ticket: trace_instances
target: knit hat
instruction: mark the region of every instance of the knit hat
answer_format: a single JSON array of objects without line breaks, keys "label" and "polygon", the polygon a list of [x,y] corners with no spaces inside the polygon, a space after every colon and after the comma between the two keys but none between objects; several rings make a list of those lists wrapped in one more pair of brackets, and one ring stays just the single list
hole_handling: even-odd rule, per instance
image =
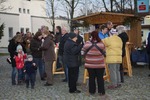
[{"label": "knit hat", "polygon": [[17,51],[22,50],[22,46],[19,44],[16,49],[16,52],[19,52]]},{"label": "knit hat", "polygon": [[27,60],[29,58],[33,58],[32,55],[27,55]]},{"label": "knit hat", "polygon": [[113,34],[118,34],[117,30],[115,29],[111,29],[110,32],[113,36]]},{"label": "knit hat", "polygon": [[78,36],[74,33],[69,33],[69,37],[72,39]]}]

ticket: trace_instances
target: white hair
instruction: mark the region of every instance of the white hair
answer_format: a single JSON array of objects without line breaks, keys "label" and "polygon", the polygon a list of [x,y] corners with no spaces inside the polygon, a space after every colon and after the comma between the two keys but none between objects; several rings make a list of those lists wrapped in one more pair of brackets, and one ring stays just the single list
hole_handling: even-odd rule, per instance
[{"label": "white hair", "polygon": [[126,32],[127,28],[125,26],[121,25],[120,25],[116,27],[116,29],[119,35],[120,34],[124,32]]}]

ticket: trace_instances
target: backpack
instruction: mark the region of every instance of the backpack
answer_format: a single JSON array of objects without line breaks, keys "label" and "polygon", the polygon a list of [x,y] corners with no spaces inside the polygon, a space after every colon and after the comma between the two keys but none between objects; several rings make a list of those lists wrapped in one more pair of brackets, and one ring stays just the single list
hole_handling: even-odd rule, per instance
[{"label": "backpack", "polygon": [[100,48],[98,47],[96,42],[92,42],[92,44],[84,53],[84,57],[85,57],[87,53],[88,53],[91,48],[95,46],[100,52],[100,54],[101,52],[104,57],[106,57],[106,55],[105,51],[104,51]]}]

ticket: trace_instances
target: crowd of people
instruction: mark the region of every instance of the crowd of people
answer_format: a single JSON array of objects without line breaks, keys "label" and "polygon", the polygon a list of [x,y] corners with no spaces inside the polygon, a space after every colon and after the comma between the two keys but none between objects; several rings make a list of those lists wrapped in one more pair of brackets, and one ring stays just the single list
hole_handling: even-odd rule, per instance
[{"label": "crowd of people", "polygon": [[[121,84],[124,83],[124,77],[123,79],[124,74],[123,70],[122,59],[125,55],[125,45],[128,40],[128,35],[126,34],[126,30],[125,26],[121,25],[114,26],[112,22],[109,21],[105,24],[100,26],[100,30],[94,30],[90,33],[90,38],[88,41],[84,42],[83,38],[80,36],[78,28],[74,28],[74,32],[69,32],[69,30],[65,27],[56,26],[56,33],[52,34],[49,30],[47,26],[42,26],[41,28],[33,37],[29,31],[24,35],[18,32],[16,34],[10,41],[8,46],[8,50],[10,54],[12,67],[12,85],[21,84],[26,83],[26,87],[29,88],[29,83],[31,83],[31,88],[33,89],[35,85],[37,69],[39,70],[39,74],[42,81],[46,81],[45,86],[53,86],[53,75],[52,70],[53,66],[53,62],[57,59],[57,67],[58,69],[62,68],[65,72],[65,76],[62,80],[63,82],[67,82],[69,89],[69,93],[80,93],[81,91],[77,89],[77,86],[79,74],[79,68],[82,62],[82,58],[84,58],[84,67],[88,70],[89,76],[89,92],[91,95],[96,93],[96,84],[95,80],[97,80],[98,90],[99,95],[105,95],[105,86],[103,77],[105,73],[105,67],[107,63],[109,69],[110,75],[110,81],[111,79],[110,85],[106,88],[111,89],[115,89],[121,87]],[[54,52],[55,47],[58,47],[58,57],[56,58],[55,50]],[[16,81],[16,75],[18,71],[18,78]]]}]

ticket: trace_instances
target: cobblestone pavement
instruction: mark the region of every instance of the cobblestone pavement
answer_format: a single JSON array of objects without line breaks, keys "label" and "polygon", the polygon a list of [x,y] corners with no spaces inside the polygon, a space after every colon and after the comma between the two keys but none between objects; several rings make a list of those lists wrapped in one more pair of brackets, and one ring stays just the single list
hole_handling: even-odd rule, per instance
[{"label": "cobblestone pavement", "polygon": [[[84,85],[78,86],[78,89],[82,91],[82,93],[78,94],[69,94],[68,91],[68,87],[67,83],[61,82],[64,76],[62,75],[55,75],[54,78],[54,85],[49,87],[47,87],[43,86],[45,82],[41,81],[38,74],[35,87],[35,89],[26,89],[25,85],[20,85],[12,86],[11,83],[10,72],[11,74],[11,65],[6,62],[7,55],[2,57],[0,57],[0,100],[150,100],[150,78],[147,76],[150,72],[146,66],[145,67],[141,66],[139,67],[133,68],[133,77],[131,77],[125,76],[125,83],[121,86],[123,87],[114,90],[110,90],[106,89],[106,92],[107,96],[100,97],[98,94],[98,93],[94,95],[89,95],[87,91],[88,90],[87,85]],[[80,75],[79,82],[82,82],[83,80],[83,67],[81,67],[80,70]],[[109,83],[107,82],[105,82],[105,87],[107,87]]]}]

